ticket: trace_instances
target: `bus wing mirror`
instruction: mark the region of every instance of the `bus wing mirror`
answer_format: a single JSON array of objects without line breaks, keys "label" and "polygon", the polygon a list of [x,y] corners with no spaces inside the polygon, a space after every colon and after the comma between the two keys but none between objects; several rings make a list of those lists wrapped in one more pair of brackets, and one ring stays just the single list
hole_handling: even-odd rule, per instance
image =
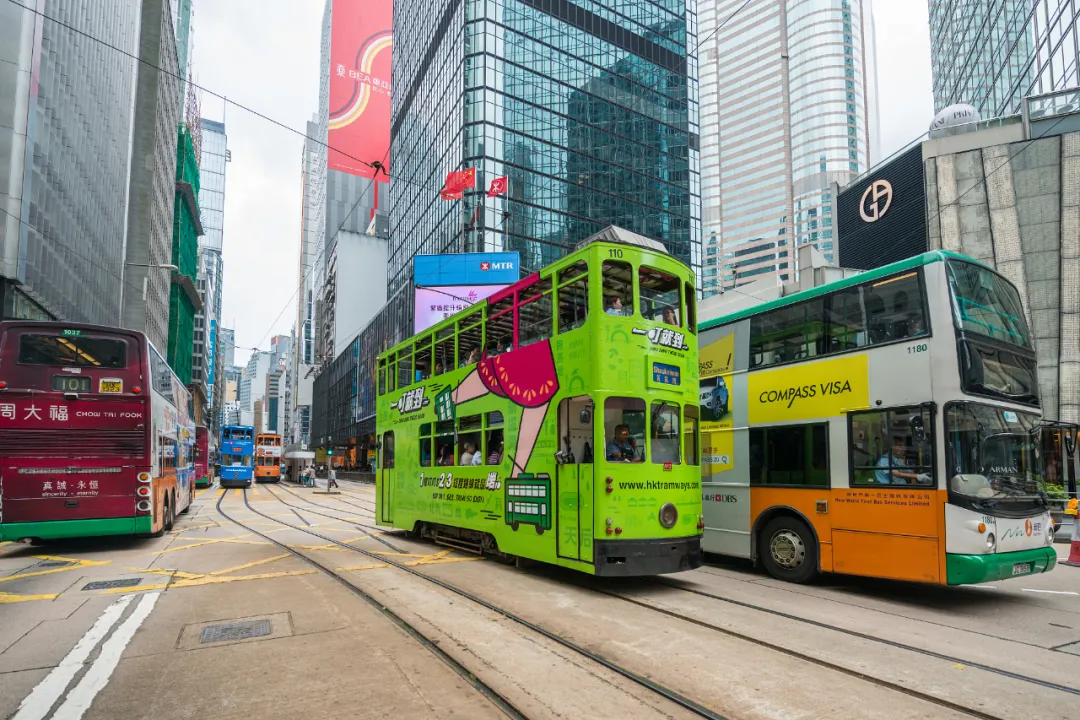
[{"label": "bus wing mirror", "polygon": [[591,411],[588,409],[584,409],[580,411],[579,420],[582,425],[588,425],[591,423],[592,417]]}]

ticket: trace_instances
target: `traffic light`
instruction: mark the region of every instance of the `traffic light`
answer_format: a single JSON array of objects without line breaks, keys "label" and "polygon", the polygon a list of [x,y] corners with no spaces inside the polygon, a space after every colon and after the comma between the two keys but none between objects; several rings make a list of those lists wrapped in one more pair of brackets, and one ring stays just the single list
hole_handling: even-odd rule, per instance
[{"label": "traffic light", "polygon": [[333,449],[331,446],[327,451],[328,456],[332,456],[333,454]]}]

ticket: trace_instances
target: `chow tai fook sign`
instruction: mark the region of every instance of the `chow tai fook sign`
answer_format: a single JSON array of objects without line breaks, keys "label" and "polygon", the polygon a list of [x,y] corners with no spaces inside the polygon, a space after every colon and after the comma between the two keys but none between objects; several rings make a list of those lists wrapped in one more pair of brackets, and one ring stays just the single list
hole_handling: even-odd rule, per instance
[{"label": "chow tai fook sign", "polygon": [[[389,178],[390,109],[391,105],[391,69],[393,0],[333,0],[329,73],[328,168],[386,182]],[[370,165],[379,162],[387,172],[379,173]]]},{"label": "chow tai fook sign", "polygon": [[418,333],[475,304],[518,280],[521,276],[519,253],[515,252],[499,253],[465,253],[449,255],[419,255],[414,258],[415,299],[414,310],[414,331]]}]

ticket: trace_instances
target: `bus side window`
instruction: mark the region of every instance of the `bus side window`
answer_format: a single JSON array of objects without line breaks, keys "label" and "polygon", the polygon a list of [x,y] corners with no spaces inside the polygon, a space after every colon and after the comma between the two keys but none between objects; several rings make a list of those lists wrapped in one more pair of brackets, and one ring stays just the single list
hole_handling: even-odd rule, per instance
[{"label": "bus side window", "polygon": [[484,333],[483,311],[481,307],[458,322],[458,367],[464,367],[477,363],[480,358],[483,347]]},{"label": "bus side window", "polygon": [[559,320],[558,332],[563,333],[577,328],[583,325],[587,317],[588,309],[588,266],[584,261],[580,261],[558,272],[558,298]]},{"label": "bus side window", "polygon": [[827,352],[836,353],[868,345],[867,323],[863,307],[861,287],[853,287],[833,293],[825,298],[826,305],[825,310],[827,326]]},{"label": "bus side window", "polygon": [[608,260],[602,264],[602,289],[603,307],[606,314],[617,316],[629,316],[633,314],[634,303],[633,284],[633,270],[631,265],[625,262]]},{"label": "bus side window", "polygon": [[827,464],[828,450],[828,425],[823,423],[762,428],[751,428],[749,432],[750,482],[751,486],[760,485],[807,487],[828,487],[829,477]]},{"label": "bus side window", "polygon": [[851,485],[872,487],[896,485],[933,487],[934,481],[933,417],[928,409],[916,406],[854,413],[850,415],[850,464],[852,468]]},{"label": "bus side window", "polygon": [[548,339],[552,336],[554,324],[552,298],[552,278],[542,278],[539,282],[521,291],[521,304],[517,307],[518,316],[518,330],[519,336],[518,347],[522,347]]}]

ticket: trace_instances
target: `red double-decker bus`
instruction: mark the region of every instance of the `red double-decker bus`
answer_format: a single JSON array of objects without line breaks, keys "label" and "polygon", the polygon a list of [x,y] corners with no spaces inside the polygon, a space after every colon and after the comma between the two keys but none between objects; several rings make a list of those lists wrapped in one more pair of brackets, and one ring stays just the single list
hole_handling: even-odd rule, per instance
[{"label": "red double-decker bus", "polygon": [[27,540],[127,534],[160,534],[172,527],[176,513],[188,510],[193,494],[195,429],[189,417],[189,394],[159,352],[139,332],[92,325],[23,321],[0,321],[0,540]]},{"label": "red double-decker bus", "polygon": [[204,426],[195,426],[195,455],[194,459],[195,477],[195,488],[209,487],[212,483],[209,465],[208,429]]}]

